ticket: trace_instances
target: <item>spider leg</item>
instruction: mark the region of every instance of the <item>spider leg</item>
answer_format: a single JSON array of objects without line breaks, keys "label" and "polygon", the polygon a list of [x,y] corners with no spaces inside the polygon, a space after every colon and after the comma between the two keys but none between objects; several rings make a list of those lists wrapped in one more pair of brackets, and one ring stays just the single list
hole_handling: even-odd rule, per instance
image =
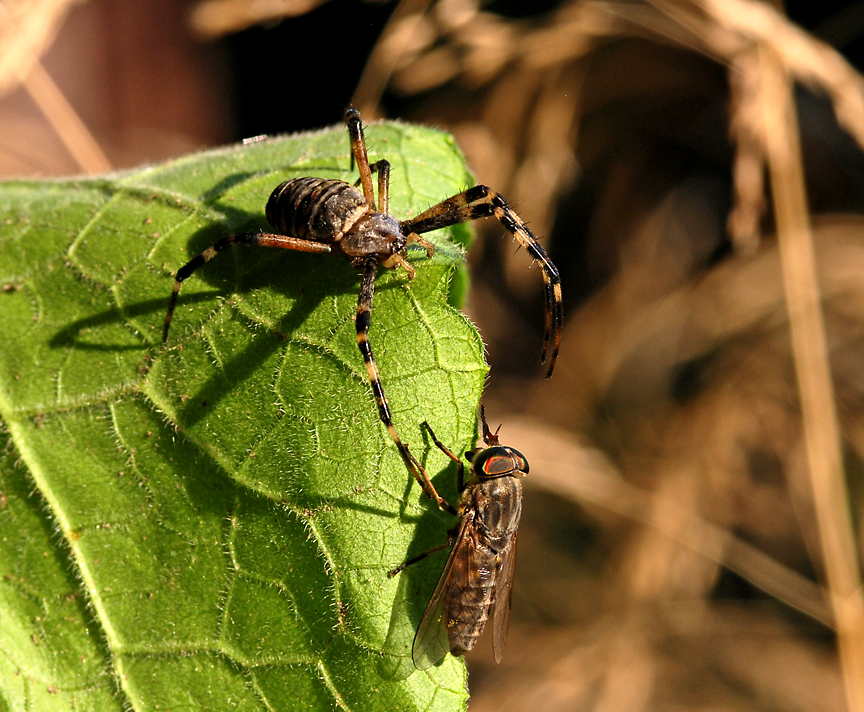
[{"label": "spider leg", "polygon": [[355,324],[356,328],[358,346],[364,360],[377,405],[380,419],[387,429],[398,450],[406,467],[427,495],[437,503],[440,509],[456,514],[456,510],[438,494],[424,469],[401,439],[392,421],[392,416],[384,392],[379,372],[376,365],[368,335],[371,322],[371,312],[374,293],[374,284],[378,266],[378,259],[370,259],[365,265],[362,277]]},{"label": "spider leg", "polygon": [[381,159],[374,164],[370,169],[378,171],[378,213],[389,214],[389,193],[390,163],[385,159]]},{"label": "spider leg", "polygon": [[433,257],[434,251],[434,245],[430,242],[421,237],[415,233],[407,236],[409,242],[416,242],[420,245],[426,249],[428,259]]},{"label": "spider leg", "polygon": [[416,235],[483,217],[496,217],[501,223],[541,266],[544,275],[546,308],[544,343],[540,362],[545,362],[554,331],[554,340],[546,378],[551,376],[558,356],[563,320],[563,305],[559,275],[556,267],[549,259],[540,243],[520,217],[509,206],[503,196],[486,186],[478,185],[429,208],[415,218],[400,223],[401,230],[410,240],[412,233]]},{"label": "spider leg", "polygon": [[[385,214],[389,214],[389,187],[390,163],[385,158],[369,165],[371,173],[378,173],[378,201],[377,212]],[[362,178],[358,178],[354,185],[355,188],[361,186]]]},{"label": "spider leg", "polygon": [[234,244],[256,245],[266,247],[275,247],[306,252],[322,253],[331,252],[331,247],[326,244],[276,234],[253,232],[244,232],[224,237],[195,257],[177,271],[173,288],[163,328],[162,341],[166,341],[180,289],[184,280],[222,251]]},{"label": "spider leg", "polygon": [[355,108],[349,107],[345,114],[345,120],[349,132],[352,154],[352,162],[356,161],[364,196],[370,206],[375,205],[375,199],[369,162],[365,142],[362,124],[359,113]]}]

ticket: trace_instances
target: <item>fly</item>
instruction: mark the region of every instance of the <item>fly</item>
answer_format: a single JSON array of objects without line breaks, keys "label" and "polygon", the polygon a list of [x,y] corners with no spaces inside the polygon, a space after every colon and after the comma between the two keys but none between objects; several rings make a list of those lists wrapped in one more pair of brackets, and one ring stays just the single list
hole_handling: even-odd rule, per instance
[{"label": "fly", "polygon": [[[518,527],[522,509],[522,483],[520,477],[528,474],[529,468],[526,458],[515,449],[500,444],[496,433],[490,431],[481,405],[480,416],[485,447],[477,447],[464,454],[470,465],[468,481],[464,481],[464,463],[439,441],[426,421],[422,424],[440,450],[457,464],[457,483],[461,496],[458,511],[447,505],[460,519],[458,526],[451,531],[447,543],[408,561],[390,572],[391,577],[432,553],[452,545],[446,565],[423,615],[412,646],[412,658],[416,668],[422,670],[441,662],[448,651],[457,656],[472,650],[490,615],[493,620],[493,651],[496,662],[500,662],[509,628],[511,597]],[[426,494],[436,500],[440,499],[433,488]]]}]

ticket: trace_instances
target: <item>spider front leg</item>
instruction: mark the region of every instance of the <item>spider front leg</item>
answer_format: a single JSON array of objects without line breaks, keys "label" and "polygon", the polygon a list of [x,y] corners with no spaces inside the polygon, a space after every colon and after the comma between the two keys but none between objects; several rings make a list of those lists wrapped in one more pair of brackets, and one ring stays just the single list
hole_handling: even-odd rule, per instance
[{"label": "spider front leg", "polygon": [[371,173],[378,173],[378,203],[377,208],[378,212],[385,214],[389,214],[389,193],[390,163],[386,159],[382,159],[370,165]]},{"label": "spider front leg", "polygon": [[541,266],[544,275],[546,307],[544,342],[540,363],[545,362],[551,340],[553,344],[546,378],[551,376],[558,356],[563,320],[563,303],[559,275],[557,269],[548,257],[540,243],[520,217],[509,206],[503,196],[484,185],[478,185],[429,208],[415,218],[400,223],[401,231],[410,239],[423,233],[484,217],[496,217],[501,223]]},{"label": "spider front leg", "polygon": [[[371,173],[378,173],[378,199],[377,212],[385,214],[389,214],[389,189],[390,163],[386,159],[382,159],[369,165]],[[355,188],[360,186],[362,181],[362,176],[353,183]]]},{"label": "spider front leg", "polygon": [[392,421],[392,417],[374,357],[368,335],[371,323],[371,312],[374,293],[374,285],[378,267],[378,260],[373,258],[368,261],[364,267],[355,323],[358,347],[363,357],[376,401],[380,418],[395,444],[406,467],[427,495],[436,501],[440,509],[456,515],[456,510],[438,494],[425,471],[401,439]]},{"label": "spider front leg", "polygon": [[254,245],[265,247],[273,247],[313,253],[326,253],[331,251],[331,247],[327,244],[269,233],[244,232],[225,237],[216,242],[209,248],[192,259],[177,271],[171,296],[163,327],[162,342],[166,341],[180,289],[184,280],[222,251],[235,244]]}]

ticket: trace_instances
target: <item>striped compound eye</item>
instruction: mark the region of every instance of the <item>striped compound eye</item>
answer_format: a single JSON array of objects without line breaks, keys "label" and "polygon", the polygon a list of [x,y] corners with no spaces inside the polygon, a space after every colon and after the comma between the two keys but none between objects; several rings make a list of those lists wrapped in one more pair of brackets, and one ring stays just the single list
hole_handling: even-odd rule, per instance
[{"label": "striped compound eye", "polygon": [[514,449],[503,446],[494,446],[486,449],[477,454],[472,463],[473,470],[479,478],[491,478],[503,476],[519,471],[528,474],[528,464],[523,455]]}]

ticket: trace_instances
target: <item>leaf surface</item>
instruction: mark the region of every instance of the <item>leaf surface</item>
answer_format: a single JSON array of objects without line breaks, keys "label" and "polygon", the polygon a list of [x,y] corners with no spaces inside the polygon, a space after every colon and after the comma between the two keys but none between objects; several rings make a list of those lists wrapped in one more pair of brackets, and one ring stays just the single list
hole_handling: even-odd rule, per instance
[{"label": "leaf surface", "polygon": [[[267,227],[262,209],[273,187],[291,177],[309,175],[353,181],[346,131],[340,128],[201,153],[155,167],[96,179],[0,184],[0,691],[0,710],[462,710],[466,699],[464,665],[452,658],[421,674],[410,665],[411,638],[444,560],[435,556],[391,579],[386,572],[406,559],[443,541],[453,519],[433,509],[409,476],[378,417],[353,329],[360,275],[344,258],[241,246],[224,252],[184,282],[167,345],[160,332],[176,269],[225,234]],[[467,450],[475,436],[476,409],[486,372],[480,335],[447,303],[448,284],[461,259],[467,229],[431,234],[438,249],[431,261],[422,250],[408,250],[418,274],[410,284],[404,271],[379,271],[370,337],[397,427],[452,501],[456,496],[452,467],[420,434],[419,423],[426,419],[455,452]],[[392,163],[391,204],[397,219],[410,216],[471,184],[462,158],[449,135],[398,123],[367,126],[371,161],[385,156]]]}]

